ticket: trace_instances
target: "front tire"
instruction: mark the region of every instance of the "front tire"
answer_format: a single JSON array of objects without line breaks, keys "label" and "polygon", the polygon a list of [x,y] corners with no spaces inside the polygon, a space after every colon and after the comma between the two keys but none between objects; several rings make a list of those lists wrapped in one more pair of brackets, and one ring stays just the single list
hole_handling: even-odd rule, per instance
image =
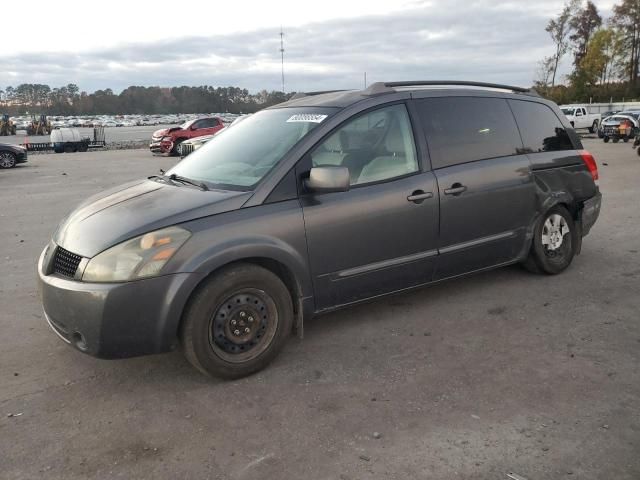
[{"label": "front tire", "polygon": [[610,139],[610,137],[608,136],[604,136],[603,141],[605,142],[603,143],[608,143]]},{"label": "front tire", "polygon": [[525,268],[536,273],[557,274],[565,270],[571,263],[575,254],[575,247],[578,243],[578,231],[574,221],[568,210],[560,205],[550,209],[538,222],[534,230],[534,235],[529,256],[524,263]]},{"label": "front tire", "polygon": [[12,152],[8,152],[2,151],[4,152],[0,152],[0,168],[2,169],[6,169],[15,167],[16,163],[16,157]]},{"label": "front tire", "polygon": [[185,140],[177,140],[174,144],[169,154],[171,155],[169,156],[180,156],[180,147],[181,143]]},{"label": "front tire", "polygon": [[289,291],[280,278],[268,270],[253,264],[236,264],[219,271],[199,287],[186,308],[180,332],[181,345],[186,358],[192,365],[205,374],[230,379],[244,377],[265,368],[279,353],[292,331],[293,321],[293,305]]}]

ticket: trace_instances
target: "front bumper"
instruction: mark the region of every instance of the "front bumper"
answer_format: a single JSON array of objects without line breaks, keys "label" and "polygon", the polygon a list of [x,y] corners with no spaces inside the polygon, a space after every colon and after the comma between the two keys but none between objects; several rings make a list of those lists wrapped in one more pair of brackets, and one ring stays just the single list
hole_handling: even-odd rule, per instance
[{"label": "front bumper", "polygon": [[149,146],[151,153],[170,153],[174,145],[172,141],[158,141],[152,140]]},{"label": "front bumper", "polygon": [[602,199],[602,195],[599,191],[596,195],[583,203],[583,207],[581,211],[581,220],[582,234],[583,236],[587,235],[592,227],[598,219],[601,207]]},{"label": "front bumper", "polygon": [[101,358],[124,358],[173,350],[177,345],[177,332],[182,311],[192,290],[204,276],[193,273],[179,273],[122,283],[85,283],[55,274],[46,274],[48,267],[45,263],[45,248],[38,262],[39,289],[47,322],[60,338],[82,352]]},{"label": "front bumper", "polygon": [[27,162],[27,159],[28,155],[26,150],[24,150],[24,151],[16,153],[16,163],[22,163]]}]

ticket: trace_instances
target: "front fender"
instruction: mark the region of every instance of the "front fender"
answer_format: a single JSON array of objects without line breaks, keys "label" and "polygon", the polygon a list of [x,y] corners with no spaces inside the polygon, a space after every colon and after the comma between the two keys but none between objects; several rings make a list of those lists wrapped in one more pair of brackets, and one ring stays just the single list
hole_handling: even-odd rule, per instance
[{"label": "front fender", "polygon": [[301,207],[297,199],[282,202],[241,209],[216,216],[195,220],[183,225],[194,234],[172,260],[171,270],[177,272],[191,272],[207,275],[230,263],[253,258],[265,259],[277,262],[284,266],[294,278],[301,297],[311,297],[313,293],[311,278],[308,266],[305,230]]}]

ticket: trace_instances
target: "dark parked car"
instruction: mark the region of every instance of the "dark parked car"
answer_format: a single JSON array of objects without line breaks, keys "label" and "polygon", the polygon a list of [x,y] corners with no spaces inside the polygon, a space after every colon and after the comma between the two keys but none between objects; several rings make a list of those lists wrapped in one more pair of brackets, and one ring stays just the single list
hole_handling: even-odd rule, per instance
[{"label": "dark parked car", "polygon": [[118,187],[90,198],[63,220],[39,259],[38,272],[46,318],[55,332],[67,343],[96,357],[115,358],[163,352],[181,347],[189,361],[202,372],[234,379],[262,369],[276,356],[293,330],[301,333],[305,318],[380,296],[455,277],[520,262],[532,271],[555,275],[568,267],[600,213],[597,165],[555,104],[521,88],[459,82],[397,82],[374,84],[365,90],[299,95],[285,103],[263,110],[213,139],[165,173]]},{"label": "dark parked car", "polygon": [[19,163],[23,163],[27,161],[27,150],[21,146],[9,144],[0,143],[0,168],[3,169],[12,168]]}]

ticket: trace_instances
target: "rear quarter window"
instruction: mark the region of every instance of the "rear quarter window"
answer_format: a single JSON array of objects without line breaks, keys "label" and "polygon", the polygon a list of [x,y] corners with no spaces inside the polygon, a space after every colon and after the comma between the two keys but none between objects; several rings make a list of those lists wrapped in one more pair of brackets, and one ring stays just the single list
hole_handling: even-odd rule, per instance
[{"label": "rear quarter window", "polygon": [[417,100],[416,103],[420,119],[426,135],[431,158],[434,169],[485,159],[515,155],[522,152],[522,144],[513,115],[506,100],[498,98],[462,97],[440,97]]},{"label": "rear quarter window", "polygon": [[546,105],[535,102],[520,100],[508,100],[515,116],[522,138],[526,152],[531,153],[551,151],[573,150],[574,147],[568,134],[565,128],[551,108]]}]

